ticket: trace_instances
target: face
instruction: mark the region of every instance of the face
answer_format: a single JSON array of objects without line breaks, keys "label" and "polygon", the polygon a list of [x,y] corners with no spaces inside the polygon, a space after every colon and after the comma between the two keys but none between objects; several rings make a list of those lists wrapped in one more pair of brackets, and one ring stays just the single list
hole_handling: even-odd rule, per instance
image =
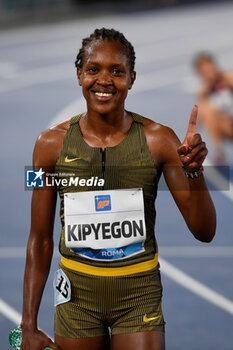
[{"label": "face", "polygon": [[218,71],[217,67],[215,63],[210,61],[204,61],[204,60],[200,62],[199,63],[197,67],[198,72],[204,81],[211,84],[215,82],[218,76]]},{"label": "face", "polygon": [[135,79],[135,72],[130,72],[130,68],[129,61],[121,44],[116,42],[100,41],[96,41],[86,50],[82,69],[78,69],[77,74],[79,83],[82,87],[83,94],[87,102],[87,106],[89,111],[91,110],[101,114],[107,114],[122,108],[124,109],[124,104],[128,91],[132,86]]}]

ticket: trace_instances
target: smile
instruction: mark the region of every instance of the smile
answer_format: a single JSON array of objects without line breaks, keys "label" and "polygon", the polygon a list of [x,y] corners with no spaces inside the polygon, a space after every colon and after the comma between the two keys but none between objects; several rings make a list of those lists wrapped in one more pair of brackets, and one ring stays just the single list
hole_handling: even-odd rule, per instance
[{"label": "smile", "polygon": [[107,96],[112,96],[113,93],[101,92],[95,92],[95,95],[100,96],[104,96],[109,97]]},{"label": "smile", "polygon": [[106,92],[98,91],[94,91],[94,94],[97,100],[100,101],[107,101],[111,100],[113,96],[116,93],[114,92]]}]

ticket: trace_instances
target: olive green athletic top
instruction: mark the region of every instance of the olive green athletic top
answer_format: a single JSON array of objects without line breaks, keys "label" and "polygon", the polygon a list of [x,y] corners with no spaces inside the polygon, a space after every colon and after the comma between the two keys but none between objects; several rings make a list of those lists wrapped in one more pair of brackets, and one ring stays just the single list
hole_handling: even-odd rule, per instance
[{"label": "olive green athletic top", "polygon": [[[62,230],[59,248],[61,254],[64,258],[73,260],[82,263],[98,267],[118,267],[145,262],[154,258],[157,251],[157,245],[154,233],[154,229],[156,213],[155,208],[155,201],[157,193],[157,184],[161,173],[156,169],[147,144],[141,115],[131,112],[133,119],[132,125],[127,135],[118,145],[111,147],[106,147],[103,152],[102,148],[92,147],[86,143],[82,135],[79,123],[81,114],[71,118],[70,125],[65,137],[63,146],[55,170],[58,175],[58,179],[69,178],[70,175],[79,177],[79,179],[90,179],[91,177],[104,179],[104,186],[75,186],[74,184],[68,187],[60,185],[58,189],[61,201],[60,210],[60,217],[62,226]],[[142,188],[145,208],[146,239],[144,245],[145,250],[137,254],[122,260],[118,259],[112,260],[107,262],[94,260],[81,256],[67,248],[65,244],[64,221],[64,193],[69,192],[76,192],[106,190],[121,189],[128,189],[130,188]]]}]

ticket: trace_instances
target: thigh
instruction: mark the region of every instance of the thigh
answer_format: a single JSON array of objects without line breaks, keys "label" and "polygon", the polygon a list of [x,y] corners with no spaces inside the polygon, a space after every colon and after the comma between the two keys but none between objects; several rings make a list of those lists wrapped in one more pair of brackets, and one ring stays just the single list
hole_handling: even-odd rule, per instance
[{"label": "thigh", "polygon": [[121,280],[121,284],[124,288],[114,288],[117,292],[118,296],[115,296],[116,301],[115,303],[113,316],[111,320],[111,327],[112,335],[129,334],[152,331],[159,332],[164,332],[165,326],[162,309],[162,287],[159,268],[159,267],[141,274],[124,277],[126,278]]},{"label": "thigh", "polygon": [[60,350],[109,350],[110,348],[110,342],[109,337],[105,336],[92,337],[88,338],[67,338],[56,335],[55,336],[55,342],[59,347]]},{"label": "thigh", "polygon": [[165,350],[165,337],[163,332],[157,331],[144,331],[146,332],[141,332],[129,334],[123,334],[113,335],[111,339],[111,350],[161,350]]},{"label": "thigh", "polygon": [[71,286],[71,295],[70,300],[60,303],[56,305],[54,325],[54,333],[65,341],[74,342],[74,339],[90,339],[91,343],[94,337],[98,339],[106,339],[109,334],[108,327],[105,320],[104,304],[100,299],[102,293],[98,293],[98,286],[99,284],[95,277],[78,274],[66,269],[62,268],[63,276]]}]

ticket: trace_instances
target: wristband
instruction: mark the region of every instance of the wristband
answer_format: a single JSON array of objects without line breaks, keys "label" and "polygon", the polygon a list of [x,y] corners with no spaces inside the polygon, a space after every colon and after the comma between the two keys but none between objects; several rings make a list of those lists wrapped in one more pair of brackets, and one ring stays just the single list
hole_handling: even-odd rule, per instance
[{"label": "wristband", "polygon": [[194,178],[198,178],[204,171],[204,169],[202,165],[201,165],[199,169],[193,172],[188,172],[190,171],[185,170],[184,165],[182,165],[182,169],[186,177],[194,179]]}]

